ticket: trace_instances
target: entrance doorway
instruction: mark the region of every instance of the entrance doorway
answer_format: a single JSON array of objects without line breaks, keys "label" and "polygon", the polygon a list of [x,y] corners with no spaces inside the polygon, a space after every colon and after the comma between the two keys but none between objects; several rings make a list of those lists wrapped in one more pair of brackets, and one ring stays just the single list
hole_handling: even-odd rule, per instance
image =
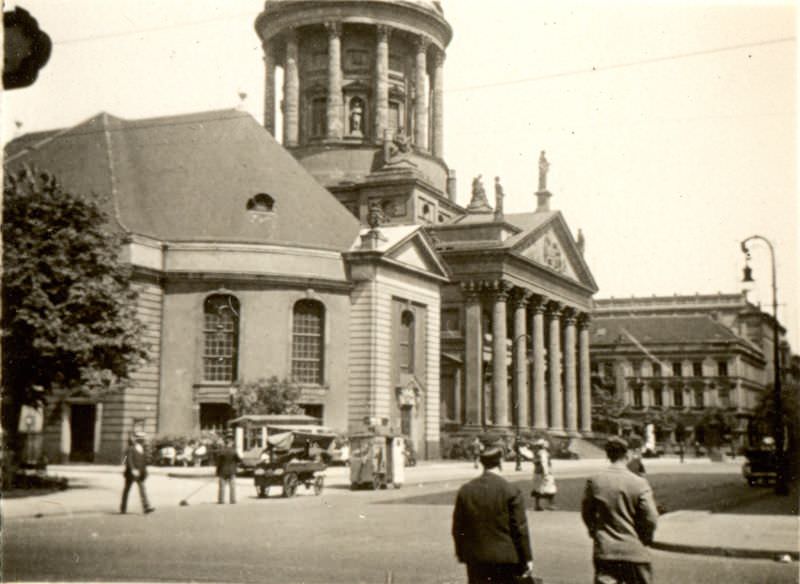
[{"label": "entrance doorway", "polygon": [[71,448],[69,457],[71,462],[92,462],[94,459],[94,445],[95,423],[96,410],[94,404],[71,404],[70,424],[71,436]]},{"label": "entrance doorway", "polygon": [[225,431],[227,422],[233,417],[233,410],[229,403],[200,403],[200,424],[201,430],[208,430]]}]

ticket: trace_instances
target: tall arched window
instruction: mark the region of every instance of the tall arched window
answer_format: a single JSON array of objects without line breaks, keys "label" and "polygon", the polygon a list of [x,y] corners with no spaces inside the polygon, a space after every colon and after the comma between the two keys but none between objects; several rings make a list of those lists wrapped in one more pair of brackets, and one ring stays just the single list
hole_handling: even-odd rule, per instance
[{"label": "tall arched window", "polygon": [[204,381],[223,382],[235,382],[237,377],[237,364],[239,333],[239,302],[234,296],[225,294],[217,294],[206,298],[204,305],[204,341],[203,364],[203,377]]},{"label": "tall arched window", "polygon": [[323,384],[324,308],[320,302],[311,300],[301,300],[295,304],[293,314],[292,357],[292,378],[295,382],[319,384]]},{"label": "tall arched window", "polygon": [[401,315],[399,342],[399,364],[401,372],[410,373],[414,373],[414,348],[415,326],[415,321],[413,312],[409,310],[404,310]]}]

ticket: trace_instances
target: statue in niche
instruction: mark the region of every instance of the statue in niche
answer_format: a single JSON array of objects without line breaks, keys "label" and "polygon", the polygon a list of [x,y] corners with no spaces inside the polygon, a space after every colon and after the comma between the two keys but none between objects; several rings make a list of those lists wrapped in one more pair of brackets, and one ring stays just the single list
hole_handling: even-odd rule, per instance
[{"label": "statue in niche", "polygon": [[371,229],[376,230],[381,224],[385,222],[385,216],[380,201],[372,201],[369,206],[367,221],[368,224]]},{"label": "statue in niche", "polygon": [[349,132],[350,134],[359,135],[363,135],[363,103],[361,99],[356,97],[350,101]]},{"label": "statue in niche", "polygon": [[540,154],[539,161],[539,173],[538,188],[539,192],[547,190],[547,176],[549,169],[550,165],[546,158],[544,149]]},{"label": "statue in niche", "polygon": [[383,166],[391,166],[404,164],[416,167],[417,165],[411,159],[412,148],[410,138],[404,132],[403,128],[399,128],[393,138],[389,138],[389,130],[384,130],[383,159]]}]

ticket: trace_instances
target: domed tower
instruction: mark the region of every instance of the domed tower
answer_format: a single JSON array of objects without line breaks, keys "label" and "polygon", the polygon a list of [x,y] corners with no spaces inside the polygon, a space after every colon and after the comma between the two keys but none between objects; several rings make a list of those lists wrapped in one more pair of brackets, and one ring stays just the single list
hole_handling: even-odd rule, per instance
[{"label": "domed tower", "polygon": [[[283,144],[319,182],[332,192],[364,223],[374,204],[380,204],[386,223],[442,223],[464,213],[455,202],[455,180],[443,159],[443,73],[445,50],[453,34],[437,0],[267,0],[254,25],[263,45],[266,65],[265,126],[275,136],[276,122],[281,119]],[[276,87],[276,68],[284,70],[282,87]],[[276,115],[276,101],[280,95],[280,113]]]}]

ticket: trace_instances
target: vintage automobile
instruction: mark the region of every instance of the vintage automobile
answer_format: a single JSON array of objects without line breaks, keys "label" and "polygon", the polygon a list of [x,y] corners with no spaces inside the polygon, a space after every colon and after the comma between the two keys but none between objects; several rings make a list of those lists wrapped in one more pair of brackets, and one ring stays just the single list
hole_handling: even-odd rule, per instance
[{"label": "vintage automobile", "polygon": [[313,489],[315,495],[319,495],[324,487],[324,473],[328,464],[323,460],[323,456],[336,436],[332,433],[327,434],[307,432],[296,430],[270,435],[267,439],[267,455],[254,469],[254,482],[259,499],[268,496],[270,487],[281,487],[283,496],[289,498],[296,494],[298,486],[303,485],[307,489]]},{"label": "vintage automobile", "polygon": [[749,449],[745,451],[746,460],[742,467],[742,473],[749,486],[755,486],[758,484],[767,484],[774,483],[777,478],[777,458],[774,450],[759,448],[761,449]]}]

